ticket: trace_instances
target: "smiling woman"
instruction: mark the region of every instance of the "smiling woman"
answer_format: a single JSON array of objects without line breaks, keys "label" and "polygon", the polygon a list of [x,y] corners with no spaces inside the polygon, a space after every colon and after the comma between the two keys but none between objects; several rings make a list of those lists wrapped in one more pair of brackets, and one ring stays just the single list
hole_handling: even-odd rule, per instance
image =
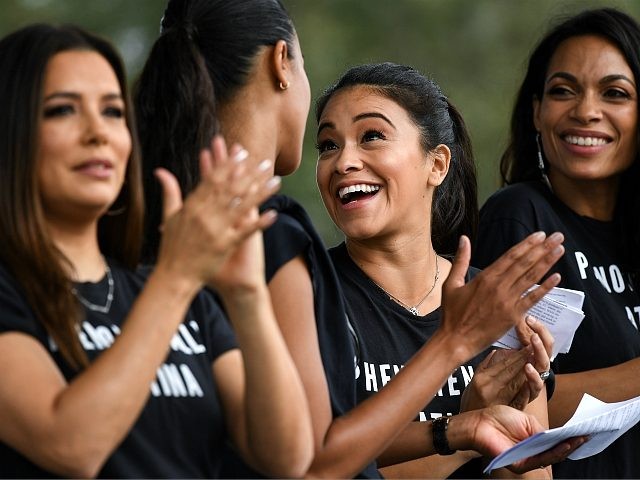
[{"label": "smiling woman", "polygon": [[[616,402],[640,395],[638,376],[640,372],[640,224],[638,220],[640,171],[638,104],[638,81],[640,77],[640,25],[624,12],[606,8],[586,11],[566,20],[550,30],[533,51],[512,115],[510,144],[502,159],[502,175],[508,186],[494,194],[483,206],[474,263],[480,267],[488,264],[530,232],[557,230],[565,233],[567,253],[551,270],[562,274],[561,286],[585,292],[584,319],[576,333],[569,353],[559,355],[554,364],[556,372],[556,391],[549,405],[550,426],[562,425],[572,415],[583,393],[588,393],[603,401]],[[640,438],[640,425],[636,425],[602,453],[579,461],[564,462],[554,467],[554,475],[563,478],[639,478],[640,468],[636,453]]]},{"label": "smiling woman", "polygon": [[[17,478],[64,477],[180,477],[209,478],[219,476],[221,447],[229,440],[241,455],[264,473],[278,477],[300,476],[306,469],[312,454],[311,427],[302,385],[275,321],[264,278],[260,231],[274,220],[272,213],[258,214],[257,205],[278,188],[270,173],[253,167],[244,150],[236,149],[232,161],[223,141],[217,137],[199,154],[202,180],[184,202],[175,179],[166,169],[155,172],[164,190],[163,240],[155,269],[137,268],[142,226],[142,190],[137,141],[122,63],[109,43],[77,28],[33,24],[0,40],[0,217],[0,405],[0,440],[1,476]],[[233,331],[218,302],[201,290],[205,285],[216,288],[225,305]]]}]

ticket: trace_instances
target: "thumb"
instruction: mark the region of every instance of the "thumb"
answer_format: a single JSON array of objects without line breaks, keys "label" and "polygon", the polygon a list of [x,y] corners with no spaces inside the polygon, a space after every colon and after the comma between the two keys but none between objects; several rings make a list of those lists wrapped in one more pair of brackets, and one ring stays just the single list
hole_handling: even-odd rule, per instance
[{"label": "thumb", "polygon": [[459,246],[452,264],[452,267],[446,283],[447,284],[453,287],[462,287],[465,283],[465,277],[469,267],[471,252],[470,242],[467,236],[464,235],[460,237]]},{"label": "thumb", "polygon": [[163,193],[163,215],[162,222],[164,226],[165,222],[182,207],[182,198],[180,186],[175,176],[167,170],[163,168],[159,168],[154,171],[154,173],[161,185]]}]

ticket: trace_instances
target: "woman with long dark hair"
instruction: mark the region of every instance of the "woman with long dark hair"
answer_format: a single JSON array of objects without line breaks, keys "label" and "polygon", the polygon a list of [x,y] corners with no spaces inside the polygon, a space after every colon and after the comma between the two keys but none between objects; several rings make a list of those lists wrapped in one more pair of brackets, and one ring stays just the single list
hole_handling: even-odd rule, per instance
[{"label": "woman with long dark hair", "polygon": [[[532,236],[486,274],[464,286],[470,244],[465,237],[460,244],[457,263],[445,286],[447,313],[438,332],[415,361],[408,365],[379,395],[355,407],[354,349],[339,281],[323,244],[303,208],[291,198],[278,196],[269,199],[263,207],[278,210],[278,220],[265,232],[266,276],[278,323],[304,383],[312,415],[315,457],[306,475],[328,477],[379,476],[373,461],[436,393],[453,369],[485,348],[506,329],[522,319],[527,308],[557,281],[554,276],[532,295],[521,298],[521,294],[562,254],[561,237]],[[147,179],[161,165],[176,173],[183,190],[188,192],[199,176],[196,166],[197,150],[218,127],[228,142],[238,142],[259,158],[274,158],[273,171],[281,176],[296,171],[302,157],[302,143],[310,101],[310,90],[300,45],[291,19],[279,0],[170,0],[162,20],[161,34],[155,43],[137,84],[136,103]],[[497,434],[492,418],[502,425],[508,416],[528,425],[522,432],[542,427],[528,416],[506,406],[475,411],[450,421],[449,430],[454,448],[476,448],[491,455],[513,442],[513,436]],[[160,212],[150,217],[146,227],[146,257],[153,259],[160,239]],[[429,437],[423,431],[411,455],[422,456],[435,452]],[[558,451],[518,466],[532,469],[558,458]],[[226,476],[257,475],[235,464],[225,471]],[[158,192],[147,190],[147,203],[151,206],[158,204]],[[494,292],[498,279],[509,285],[509,290]],[[486,428],[473,429],[476,421]],[[431,376],[422,375],[429,368]]]},{"label": "woman with long dark hair", "polygon": [[[165,169],[155,172],[164,189],[163,240],[154,270],[136,269],[142,236],[143,200],[138,146],[123,65],[109,43],[77,28],[32,25],[0,39],[0,197],[0,408],[4,414],[0,427],[1,476],[11,477],[214,477],[219,475],[221,445],[229,439],[248,462],[268,475],[295,476],[305,472],[312,454],[311,427],[301,382],[275,322],[264,278],[261,236],[256,231],[273,222],[273,214],[258,215],[256,206],[278,187],[267,168],[258,169],[241,149],[230,158],[220,137],[199,155],[202,180],[183,204],[176,179]],[[206,285],[216,289],[223,301],[236,334],[210,294],[198,292]]]},{"label": "woman with long dark hair", "polygon": [[[510,143],[502,158],[501,169],[504,181],[509,185],[492,196],[482,208],[474,265],[481,267],[488,264],[532,231],[562,231],[568,253],[551,269],[563,276],[561,286],[585,292],[584,307],[585,317],[575,334],[570,351],[557,357],[553,367],[556,372],[556,391],[549,405],[550,426],[562,425],[570,417],[585,391],[603,401],[614,402],[640,395],[638,376],[640,372],[640,282],[640,224],[638,220],[640,168],[638,108],[638,82],[640,78],[640,25],[628,15],[615,9],[603,8],[583,12],[567,19],[550,29],[533,51],[512,114]],[[579,461],[564,462],[554,467],[554,476],[581,478],[640,478],[640,463],[636,453],[640,438],[640,426],[636,426],[601,453]]]}]

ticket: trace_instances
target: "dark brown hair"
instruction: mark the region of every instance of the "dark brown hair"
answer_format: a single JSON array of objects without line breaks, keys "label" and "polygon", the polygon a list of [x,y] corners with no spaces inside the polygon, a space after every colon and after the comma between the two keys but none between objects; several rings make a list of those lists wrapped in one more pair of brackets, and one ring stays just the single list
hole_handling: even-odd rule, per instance
[{"label": "dark brown hair", "polygon": [[128,267],[133,267],[138,263],[143,223],[143,195],[141,181],[141,169],[133,113],[128,95],[124,67],[118,54],[108,42],[72,26],[55,27],[43,24],[36,24],[21,29],[0,40],[0,103],[4,111],[0,118],[0,260],[14,277],[38,320],[58,346],[61,354],[71,367],[76,369],[87,364],[87,357],[79,342],[77,329],[82,317],[82,309],[71,291],[72,285],[67,273],[68,261],[48,237],[37,179],[37,165],[38,135],[42,114],[42,94],[47,64],[56,53],[72,50],[88,50],[97,52],[107,60],[116,74],[126,106],[126,121],[132,136],[132,151],[127,167],[124,184],[115,204],[124,211],[119,215],[101,217],[98,226],[99,243],[102,253]]}]

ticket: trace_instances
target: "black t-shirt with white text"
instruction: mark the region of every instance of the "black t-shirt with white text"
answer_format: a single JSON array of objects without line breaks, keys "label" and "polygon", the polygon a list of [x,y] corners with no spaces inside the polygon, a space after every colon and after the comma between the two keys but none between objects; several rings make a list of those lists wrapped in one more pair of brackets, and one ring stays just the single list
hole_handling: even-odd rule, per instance
[{"label": "black t-shirt with white text", "polygon": [[[227,436],[225,424],[212,373],[212,362],[222,354],[236,347],[236,341],[228,321],[211,295],[202,292],[195,298],[187,314],[170,343],[166,360],[158,367],[155,379],[150,386],[150,395],[140,415],[125,438],[109,458],[99,473],[99,477],[108,478],[134,477],[199,478],[218,477],[220,467],[220,449]],[[110,311],[106,314],[85,309],[85,317],[80,326],[79,339],[91,362],[116,341],[134,301],[141,290],[146,279],[146,271],[131,272],[109,261],[114,281],[114,296]],[[78,374],[70,368],[61,356],[56,345],[36,319],[21,289],[7,269],[0,265],[0,333],[17,332],[33,337],[50,354],[69,383]],[[0,442],[0,476],[7,478],[55,476],[32,463],[14,449]],[[106,276],[100,282],[76,284],[76,288],[82,297],[96,304],[104,304],[108,288]],[[95,418],[94,422],[109,422],[104,418]]]},{"label": "black t-shirt with white text", "polygon": [[[392,379],[404,365],[433,335],[439,327],[442,311],[440,307],[423,316],[415,316],[402,306],[395,302],[358,267],[349,255],[345,243],[341,244],[329,250],[343,287],[348,308],[349,318],[358,340],[358,352],[356,364],[357,401],[361,402],[374,395]],[[416,421],[427,421],[445,415],[454,415],[459,413],[461,396],[474,374],[475,368],[489,352],[489,349],[460,366],[451,374],[435,396],[419,413]],[[481,475],[480,459],[469,462],[452,474],[451,478],[473,478]],[[475,269],[470,269],[465,280],[468,281],[479,272]],[[425,377],[429,375],[429,370],[424,372]]]},{"label": "black t-shirt with white text", "polygon": [[[576,333],[569,353],[558,355],[554,363],[554,371],[558,374],[586,371],[612,366],[640,356],[640,299],[623,268],[618,246],[618,237],[612,222],[604,222],[576,214],[552,194],[542,182],[524,182],[503,188],[490,197],[481,210],[477,244],[474,249],[472,264],[479,268],[484,268],[512,246],[533,232],[543,231],[549,234],[558,231],[564,234],[565,254],[549,271],[561,273],[561,287],[584,291],[585,295],[583,309],[585,316]],[[640,478],[640,425],[636,425],[600,454],[578,461],[567,460],[553,467],[554,476],[560,478]]]}]

